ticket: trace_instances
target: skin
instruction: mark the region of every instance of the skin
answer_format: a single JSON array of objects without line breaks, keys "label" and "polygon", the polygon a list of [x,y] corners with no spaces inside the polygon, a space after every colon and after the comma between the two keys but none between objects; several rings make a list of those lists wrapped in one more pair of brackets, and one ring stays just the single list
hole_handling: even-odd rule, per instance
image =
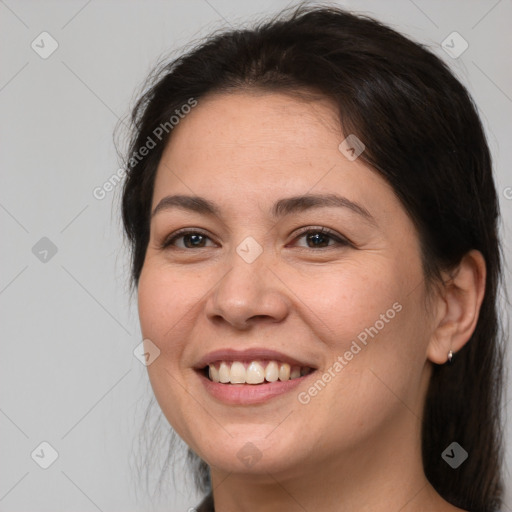
[{"label": "skin", "polygon": [[[160,408],[179,435],[210,466],[216,511],[427,511],[460,511],[442,499],[426,480],[422,466],[420,431],[422,409],[433,363],[445,364],[450,348],[455,354],[469,339],[475,327],[485,284],[485,264],[480,253],[472,250],[429,302],[421,265],[418,232],[389,185],[359,158],[351,162],[337,148],[345,137],[335,116],[336,107],[325,99],[305,101],[287,94],[251,91],[206,96],[174,129],[157,171],[152,208],[170,194],[197,195],[216,203],[221,214],[212,216],[177,208],[159,210],[151,220],[150,238],[139,284],[139,312],[143,336],[160,348],[160,355],[147,369]],[[307,392],[313,382],[259,405],[233,407],[211,398],[193,368],[201,356],[218,348],[271,348],[312,363],[320,377],[367,327],[373,326],[396,302],[403,307],[307,405],[298,402],[298,393]],[[348,208],[324,207],[297,212],[275,219],[269,215],[273,203],[282,198],[313,193],[338,193],[364,207],[375,220],[373,225]],[[327,227],[350,242],[347,246],[327,237],[320,248],[298,234],[299,227]],[[206,237],[198,249],[187,239],[179,238],[172,247],[162,248],[162,241],[181,228],[199,229]],[[248,264],[235,250],[248,235],[256,239],[263,251],[256,260]],[[236,454],[250,441],[262,457],[249,468]]]}]

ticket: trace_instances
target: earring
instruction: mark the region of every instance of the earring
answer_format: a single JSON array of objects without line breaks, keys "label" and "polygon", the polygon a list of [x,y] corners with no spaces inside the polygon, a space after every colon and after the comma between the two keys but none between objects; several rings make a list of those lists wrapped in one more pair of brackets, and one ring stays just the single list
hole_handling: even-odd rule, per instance
[{"label": "earring", "polygon": [[448,358],[447,360],[448,364],[452,364],[453,357],[453,353],[451,349],[448,354]]}]

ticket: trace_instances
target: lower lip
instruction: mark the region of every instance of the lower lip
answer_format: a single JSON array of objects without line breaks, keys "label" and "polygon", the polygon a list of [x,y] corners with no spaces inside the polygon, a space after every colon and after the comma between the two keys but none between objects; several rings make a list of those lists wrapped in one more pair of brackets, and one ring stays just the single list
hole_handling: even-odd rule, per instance
[{"label": "lower lip", "polygon": [[225,403],[232,405],[250,405],[263,403],[275,397],[280,396],[293,390],[311,376],[316,372],[291,380],[285,381],[277,381],[272,383],[256,384],[225,384],[213,382],[200,372],[197,372],[207,392],[215,398]]}]

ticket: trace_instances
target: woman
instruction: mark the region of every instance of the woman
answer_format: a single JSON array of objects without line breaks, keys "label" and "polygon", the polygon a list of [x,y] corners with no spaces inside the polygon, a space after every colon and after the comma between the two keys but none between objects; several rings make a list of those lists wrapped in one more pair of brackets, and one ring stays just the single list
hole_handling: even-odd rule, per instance
[{"label": "woman", "polygon": [[500,332],[495,306],[501,271],[500,245],[497,237],[498,207],[489,151],[479,118],[467,91],[435,55],[377,21],[332,7],[299,7],[254,28],[217,34],[153,75],[152,84],[133,110],[134,131],[126,163],[128,173],[123,193],[123,221],[132,249],[132,276],[138,292],[141,327],[148,353],[159,354],[147,368],[153,391],[166,419],[189,447],[205,499],[197,510],[256,510],[498,511],[502,492],[500,418],[502,376]]}]

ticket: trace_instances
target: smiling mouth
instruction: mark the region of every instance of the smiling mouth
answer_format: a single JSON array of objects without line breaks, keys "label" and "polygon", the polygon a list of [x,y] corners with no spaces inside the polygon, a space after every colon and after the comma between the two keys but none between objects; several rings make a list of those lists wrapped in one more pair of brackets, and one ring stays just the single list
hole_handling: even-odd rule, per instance
[{"label": "smiling mouth", "polygon": [[203,375],[213,382],[227,385],[240,384],[254,385],[271,383],[273,382],[294,380],[307,375],[315,371],[315,369],[307,366],[291,366],[290,364],[273,360],[257,360],[249,362],[233,361],[218,361],[211,363],[201,370]]}]

